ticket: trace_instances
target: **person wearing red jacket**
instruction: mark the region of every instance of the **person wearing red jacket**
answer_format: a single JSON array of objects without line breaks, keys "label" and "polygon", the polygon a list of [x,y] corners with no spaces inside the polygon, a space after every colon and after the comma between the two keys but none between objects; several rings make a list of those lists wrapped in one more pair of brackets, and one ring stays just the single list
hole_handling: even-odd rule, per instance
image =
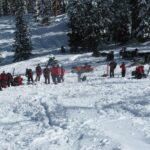
[{"label": "person wearing red jacket", "polygon": [[140,71],[143,77],[144,73],[144,66],[142,64],[140,67]]},{"label": "person wearing red jacket", "polygon": [[58,83],[62,82],[60,81],[61,75],[61,69],[59,65],[57,65],[56,70],[56,82]]},{"label": "person wearing red jacket", "polygon": [[19,75],[15,77],[13,81],[13,85],[15,86],[19,86],[23,84],[23,78]]},{"label": "person wearing red jacket", "polygon": [[7,86],[7,76],[4,70],[3,73],[1,75],[1,84],[2,88],[6,88]]},{"label": "person wearing red jacket", "polygon": [[10,87],[11,86],[13,81],[13,77],[11,73],[7,73],[7,86]]},{"label": "person wearing red jacket", "polygon": [[138,79],[141,79],[144,74],[144,66],[143,66],[139,65],[141,66],[136,67],[136,71],[134,72],[136,72],[136,76],[134,76]]},{"label": "person wearing red jacket", "polygon": [[57,84],[57,69],[55,65],[53,65],[51,69],[51,74],[52,80],[54,84]]},{"label": "person wearing red jacket", "polygon": [[44,76],[45,80],[45,84],[50,84],[50,73],[51,71],[49,67],[48,69],[48,64],[45,69],[43,71]]},{"label": "person wearing red jacket", "polygon": [[141,79],[142,77],[142,75],[140,66],[139,65],[136,69],[137,77],[137,79]]},{"label": "person wearing red jacket", "polygon": [[42,70],[40,64],[38,64],[36,68],[36,77],[35,81],[40,81],[40,79],[42,74]]},{"label": "person wearing red jacket", "polygon": [[61,66],[60,70],[61,68],[60,80],[60,82],[64,82],[64,78],[65,70],[63,66]]},{"label": "person wearing red jacket", "polygon": [[2,79],[0,74],[0,91],[2,91],[1,80]]},{"label": "person wearing red jacket", "polygon": [[126,67],[124,62],[120,65],[122,77],[125,77],[126,73]]}]

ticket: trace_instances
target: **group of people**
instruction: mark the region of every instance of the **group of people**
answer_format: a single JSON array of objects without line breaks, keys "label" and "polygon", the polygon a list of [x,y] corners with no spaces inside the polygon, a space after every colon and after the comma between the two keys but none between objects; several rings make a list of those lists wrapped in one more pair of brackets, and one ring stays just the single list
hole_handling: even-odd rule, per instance
[{"label": "group of people", "polygon": [[3,71],[0,75],[0,89],[1,91],[3,87],[4,88],[12,86],[17,86],[22,85],[23,78],[19,75],[14,77],[11,73],[5,73],[5,71]]},{"label": "group of people", "polygon": [[[42,71],[42,69],[40,65],[41,64],[38,64],[35,70],[36,75],[35,82],[40,81],[42,74],[43,74],[45,80],[45,84],[50,84],[50,75],[54,84],[55,84],[59,83],[64,82],[64,77],[65,71],[64,67],[57,64],[58,65],[54,65],[50,68],[47,64],[46,66]],[[25,74],[27,78],[28,82],[28,84],[33,83],[34,83],[33,74],[33,73],[32,69],[26,69],[26,74]]]},{"label": "group of people", "polygon": [[[146,77],[144,69],[144,66],[142,65],[138,65],[135,70],[135,71],[132,72],[132,76],[133,76],[137,79],[142,79],[140,78]],[[114,61],[111,61],[109,64],[110,70],[109,68],[110,77],[114,77],[114,72],[117,65],[118,64]],[[126,66],[124,62],[122,62],[121,66],[120,64],[121,72],[122,77],[125,77],[126,73]]]},{"label": "group of people", "polygon": [[[28,84],[40,81],[41,79],[42,73],[43,75],[45,80],[45,84],[50,84],[50,77],[51,77],[54,84],[60,83],[65,81],[64,80],[65,71],[64,67],[58,64],[52,65],[50,68],[49,65],[46,65],[44,69],[41,68],[40,64],[38,64],[35,69],[35,71],[36,77],[34,81],[33,77],[33,73],[32,69],[26,69],[26,71],[25,75],[27,78],[27,80]],[[3,87],[4,88],[12,86],[18,86],[23,84],[23,79],[20,75],[16,76],[14,76],[10,73],[5,73],[5,71],[3,71],[0,75],[0,89],[1,91]],[[86,80],[86,76],[83,76],[83,78],[81,78],[81,74],[84,73],[93,71],[93,69],[90,65],[86,63],[84,66],[77,66],[72,68],[72,72],[77,73],[78,81],[84,81]],[[140,79],[143,77],[145,77],[144,70],[144,66],[142,65],[140,65],[136,67],[135,71],[131,72],[133,73],[131,74],[135,76],[135,78]],[[108,69],[107,69],[111,78],[114,77],[114,72],[117,65],[117,64],[113,59],[107,66]],[[123,77],[125,77],[126,73],[126,66],[124,62],[122,62],[121,66],[120,64],[122,78]]]},{"label": "group of people", "polygon": [[[27,78],[27,83],[29,84],[40,81],[42,74],[43,74],[45,80],[45,84],[50,84],[50,75],[54,84],[55,84],[59,83],[64,82],[64,77],[65,71],[64,67],[57,64],[58,65],[54,65],[50,68],[47,64],[46,66],[43,70],[40,65],[41,64],[38,64],[35,69],[36,77],[34,81],[33,77],[33,73],[32,69],[26,69],[26,71],[25,75]],[[23,77],[22,79],[21,75],[14,76],[10,73],[5,73],[5,71],[3,71],[0,75],[0,90],[3,90],[1,89],[6,88],[12,86],[18,86],[23,84]]]},{"label": "group of people", "polygon": [[[110,77],[114,77],[114,72],[116,68],[117,64],[114,60],[109,63],[109,67],[110,69],[109,68]],[[126,66],[124,62],[122,62],[121,66],[120,64],[121,72],[122,77],[125,77],[126,73]]]}]

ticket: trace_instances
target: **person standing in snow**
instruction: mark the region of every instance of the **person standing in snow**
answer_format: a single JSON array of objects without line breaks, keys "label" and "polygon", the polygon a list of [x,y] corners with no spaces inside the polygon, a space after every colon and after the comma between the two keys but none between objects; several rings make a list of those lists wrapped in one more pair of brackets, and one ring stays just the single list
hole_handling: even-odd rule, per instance
[{"label": "person standing in snow", "polygon": [[26,69],[26,76],[28,80],[28,84],[30,84],[30,82],[34,83],[33,78],[33,73],[32,69]]},{"label": "person standing in snow", "polygon": [[64,47],[65,46],[61,46],[61,52],[63,55],[66,51]]},{"label": "person standing in snow", "polygon": [[57,65],[56,70],[56,82],[58,83],[62,82],[60,80],[61,74],[61,70],[60,65]]},{"label": "person standing in snow", "polygon": [[61,66],[61,73],[60,78],[60,82],[64,82],[64,78],[65,70],[63,66]]},{"label": "person standing in snow", "polygon": [[126,73],[126,67],[124,62],[120,65],[122,77],[125,77]]},{"label": "person standing in snow", "polygon": [[57,84],[57,74],[56,76],[57,72],[56,74],[57,70],[57,69],[55,65],[53,65],[51,69],[51,74],[52,80],[54,84]]},{"label": "person standing in snow", "polygon": [[82,71],[82,67],[80,66],[76,66],[75,68],[76,74],[77,72],[78,82],[82,81],[81,77]]},{"label": "person standing in snow", "polygon": [[45,84],[50,84],[50,73],[51,71],[49,67],[48,66],[47,64],[46,67],[43,71],[44,76],[45,80]]},{"label": "person standing in snow", "polygon": [[37,82],[38,80],[39,82],[42,74],[42,70],[40,64],[38,64],[36,68],[36,77],[35,81]]},{"label": "person standing in snow", "polygon": [[1,73],[0,76],[0,91],[2,91],[2,87],[1,82],[2,82]]},{"label": "person standing in snow", "polygon": [[1,74],[1,84],[2,88],[6,88],[7,86],[7,76],[4,70]]},{"label": "person standing in snow", "polygon": [[9,88],[11,84],[12,86],[13,78],[13,77],[11,73],[7,73],[7,85]]},{"label": "person standing in snow", "polygon": [[111,61],[109,65],[110,67],[110,77],[114,77],[114,71],[117,65],[118,64],[114,61]]}]

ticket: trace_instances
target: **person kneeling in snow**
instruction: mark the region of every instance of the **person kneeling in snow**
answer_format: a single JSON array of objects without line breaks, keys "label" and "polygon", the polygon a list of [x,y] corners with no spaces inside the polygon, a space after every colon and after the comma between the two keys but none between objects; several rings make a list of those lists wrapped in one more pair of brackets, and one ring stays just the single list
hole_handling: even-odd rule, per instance
[{"label": "person kneeling in snow", "polygon": [[135,78],[140,79],[143,77],[147,77],[146,76],[144,73],[144,67],[145,66],[141,65],[137,67],[136,66],[135,74]]},{"label": "person kneeling in snow", "polygon": [[15,77],[13,81],[13,86],[19,86],[23,84],[23,78],[19,75]]}]

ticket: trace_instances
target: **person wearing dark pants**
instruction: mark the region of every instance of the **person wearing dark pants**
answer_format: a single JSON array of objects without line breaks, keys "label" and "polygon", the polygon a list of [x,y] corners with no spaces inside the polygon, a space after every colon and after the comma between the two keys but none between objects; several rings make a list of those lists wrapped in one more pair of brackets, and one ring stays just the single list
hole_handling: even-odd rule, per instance
[{"label": "person wearing dark pants", "polygon": [[35,81],[37,82],[38,80],[39,82],[42,74],[42,70],[40,64],[38,64],[36,68],[36,77]]},{"label": "person wearing dark pants", "polygon": [[30,82],[34,83],[33,78],[33,73],[32,69],[26,69],[26,75],[28,80],[28,84],[32,83]]},{"label": "person wearing dark pants", "polygon": [[54,84],[57,84],[57,68],[54,64],[51,69],[51,74],[52,80]]},{"label": "person wearing dark pants", "polygon": [[47,65],[46,67],[43,71],[44,76],[45,80],[45,84],[50,84],[50,67],[49,69]]},{"label": "person wearing dark pants", "polygon": [[122,77],[125,77],[126,73],[126,67],[124,62],[120,65]]},{"label": "person wearing dark pants", "polygon": [[109,64],[110,68],[110,77],[114,77],[114,71],[117,65],[118,64],[114,61],[113,61]]},{"label": "person wearing dark pants", "polygon": [[63,66],[61,66],[61,73],[60,78],[60,82],[64,82],[64,78],[65,70]]},{"label": "person wearing dark pants", "polygon": [[56,70],[56,79],[57,81],[55,82],[60,83],[61,81],[61,77],[60,79],[61,73],[61,69],[59,65],[57,65]]},{"label": "person wearing dark pants", "polygon": [[2,79],[0,74],[0,91],[2,91],[1,79]]}]

